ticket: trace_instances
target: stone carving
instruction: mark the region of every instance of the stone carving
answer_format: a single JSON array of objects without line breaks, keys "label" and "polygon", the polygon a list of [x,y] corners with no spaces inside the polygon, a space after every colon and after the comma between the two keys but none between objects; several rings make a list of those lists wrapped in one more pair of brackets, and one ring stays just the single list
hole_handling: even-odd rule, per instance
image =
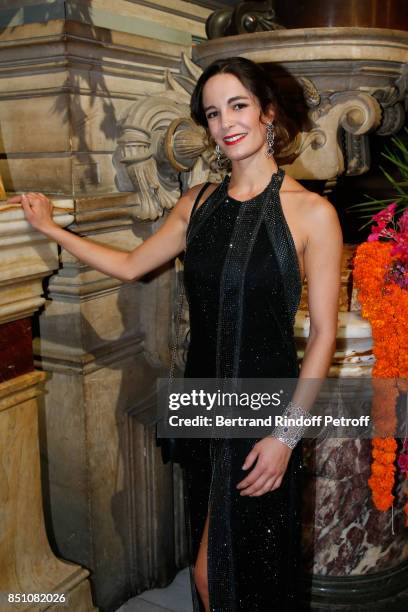
[{"label": "stone carving", "polygon": [[[305,171],[309,178],[318,178],[325,179],[336,176],[344,171],[343,151],[338,138],[338,131],[340,127],[346,132],[347,152],[347,172],[351,174],[358,174],[367,170],[369,166],[369,158],[365,154],[363,162],[363,150],[361,146],[360,155],[356,155],[357,151],[357,138],[378,127],[381,121],[381,107],[375,98],[365,92],[353,91],[337,92],[331,95],[321,95],[312,80],[304,78],[299,78],[299,82],[302,86],[305,101],[308,107],[308,118],[312,127],[308,130],[300,132],[287,148],[280,152],[279,161],[284,165],[290,164],[294,176],[305,177]],[[319,148],[321,155],[315,154]],[[354,145],[352,152],[351,141]]]},{"label": "stone carving", "polygon": [[144,219],[153,219],[162,214],[163,209],[172,207],[179,196],[179,183],[177,174],[163,155],[166,130],[170,123],[176,118],[185,116],[189,113],[186,106],[166,97],[155,96],[146,98],[131,106],[121,123],[121,135],[118,140],[118,147],[121,153],[120,162],[126,166],[129,177],[136,188],[142,195],[141,205],[138,217]]},{"label": "stone carving", "polygon": [[164,150],[165,158],[169,161],[173,168],[181,172],[191,171],[197,157],[207,149],[208,145],[206,138],[205,131],[194,123],[191,119],[183,118],[179,118],[172,121],[165,134],[164,141]]},{"label": "stone carving", "polygon": [[214,11],[208,18],[206,24],[206,33],[208,38],[211,39],[239,34],[253,33],[259,31],[268,31],[284,28],[276,22],[276,12],[274,8],[274,0],[267,0],[263,2],[247,1],[243,0],[235,8],[225,8]]},{"label": "stone carving", "polygon": [[[118,148],[121,165],[126,168],[126,180],[131,182],[132,188],[139,192],[141,200],[137,213],[138,218],[154,219],[161,215],[164,209],[172,207],[180,195],[180,184],[183,190],[190,185],[204,180],[221,178],[210,174],[213,167],[213,149],[210,144],[205,130],[195,124],[188,118],[189,110],[188,101],[197,76],[198,70],[193,74],[191,67],[184,60],[184,74],[166,76],[166,90],[163,96],[146,98],[131,107],[122,121]],[[369,168],[368,152],[358,138],[377,128],[381,121],[381,107],[376,97],[362,91],[345,91],[322,95],[311,79],[300,77],[299,82],[302,87],[308,110],[309,129],[300,132],[287,148],[279,153],[278,160],[281,165],[290,165],[293,176],[303,178],[327,179],[343,173],[346,165],[348,174],[360,174]],[[345,165],[343,150],[338,137],[339,127],[346,132],[347,161]]]},{"label": "stone carving", "polygon": [[345,151],[347,168],[345,173],[350,176],[363,174],[369,170],[371,163],[371,157],[370,153],[369,140],[367,135],[357,136],[348,132],[345,132]]},{"label": "stone carving", "polygon": [[378,135],[387,136],[397,133],[403,126],[405,121],[405,115],[404,102],[406,98],[408,89],[408,67],[406,64],[402,69],[400,77],[396,80],[394,85],[376,90],[373,94],[380,104],[383,111],[382,123],[380,127],[377,131]]},{"label": "stone carving", "polygon": [[168,69],[165,74],[165,80],[166,90],[173,91],[177,93],[186,104],[189,104],[190,98],[196,83],[202,73],[202,69],[197,65],[183,52],[181,56],[180,74],[172,74]]},{"label": "stone carving", "polygon": [[[182,192],[191,185],[206,180],[217,180],[221,178],[215,171],[213,148],[206,132],[189,119],[189,102],[194,86],[202,70],[183,54],[179,74],[168,71],[165,76],[165,91],[163,95],[146,98],[130,107],[122,120],[116,162],[119,158],[122,171],[118,170],[119,189],[136,190],[141,195],[137,215],[141,219],[154,219],[173,206]],[[317,69],[316,75],[290,74],[302,90],[306,113],[301,130],[286,149],[279,153],[278,162],[285,167],[289,167],[293,178],[331,180],[344,172],[350,175],[363,174],[371,164],[366,134],[375,129],[380,136],[395,133],[404,123],[404,102],[407,90],[408,70],[405,66],[397,79],[382,82],[380,87],[367,86],[363,91],[357,82],[351,80],[348,86],[344,80],[336,86],[331,77],[322,76]],[[270,35],[286,38],[286,32],[277,33]],[[344,139],[339,138],[339,130],[344,130]]]},{"label": "stone carving", "polygon": [[165,77],[165,90],[162,95],[147,97],[129,107],[120,122],[117,152],[114,157],[114,162],[117,169],[117,182],[120,190],[136,190],[140,196],[140,201],[136,216],[141,219],[155,219],[163,214],[164,209],[172,208],[184,189],[190,185],[206,180],[212,164],[212,158],[205,130],[197,125],[190,119],[189,103],[191,94],[197,79],[201,73],[201,69],[196,66],[183,53],[180,74],[174,75],[167,71]]},{"label": "stone carving", "polygon": [[[330,28],[285,29],[267,32],[260,32],[216,40],[193,47],[193,60],[201,66],[206,66],[213,61],[243,54],[247,58],[265,65],[285,93],[286,102],[294,101],[299,108],[291,116],[299,118],[300,132],[279,160],[294,178],[332,180],[346,169],[347,174],[359,174],[366,171],[370,162],[364,135],[374,130],[380,135],[389,135],[397,132],[403,124],[406,105],[408,70],[408,37],[405,31],[370,28]],[[357,106],[349,107],[355,97]],[[299,91],[299,84],[303,92],[303,97]]]},{"label": "stone carving", "polygon": [[[351,175],[358,175],[368,171],[371,162],[369,144],[366,134],[374,128],[378,135],[384,136],[393,134],[399,131],[404,124],[405,118],[405,113],[403,105],[407,88],[407,69],[402,76],[397,80],[395,86],[378,89],[373,92],[339,92],[330,96],[321,96],[317,88],[309,78],[299,77],[298,81],[302,87],[304,99],[309,109],[313,111],[309,113],[309,117],[318,124],[320,118],[328,113],[340,102],[348,101],[347,106],[340,120],[340,126],[345,130],[344,145],[344,151],[346,159],[346,174]],[[313,148],[323,146],[326,141],[324,131],[315,127],[311,130],[298,136],[288,149],[283,152],[284,156],[293,155],[300,156],[309,145]]]},{"label": "stone carving", "polygon": [[302,88],[303,92],[304,99],[307,105],[311,108],[318,106],[321,102],[321,96],[317,88],[313,82],[309,79],[305,77],[299,77],[298,81]]},{"label": "stone carving", "polygon": [[363,148],[363,144],[358,142],[358,138],[379,126],[381,119],[381,107],[375,98],[365,92],[353,91],[337,92],[331,95],[321,95],[310,79],[300,78],[299,81],[303,89],[305,101],[308,107],[308,118],[312,127],[306,131],[300,132],[287,148],[281,151],[278,158],[282,165],[290,165],[292,176],[306,178],[325,179],[336,176],[344,172],[345,168],[343,149],[338,137],[339,128],[343,128],[346,134],[347,162],[347,173],[352,174],[359,174],[367,170],[369,166],[368,152]]},{"label": "stone carving", "polygon": [[362,135],[379,126],[381,121],[381,110],[380,106],[372,96],[361,91],[356,92],[352,91],[346,91],[333,94],[330,99],[334,108],[340,109],[339,124],[345,130],[355,135]]}]

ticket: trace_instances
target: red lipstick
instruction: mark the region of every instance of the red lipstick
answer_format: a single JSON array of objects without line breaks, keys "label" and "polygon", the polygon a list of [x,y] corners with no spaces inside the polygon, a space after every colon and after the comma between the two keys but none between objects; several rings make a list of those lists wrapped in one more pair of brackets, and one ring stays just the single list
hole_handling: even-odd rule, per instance
[{"label": "red lipstick", "polygon": [[[223,139],[225,144],[228,146],[231,146],[236,144],[240,142],[245,138],[246,134],[241,134],[239,138],[233,139],[235,140],[229,141],[225,140],[225,138]],[[230,138],[236,135],[232,135],[231,135],[227,137]],[[238,133],[237,135],[235,136],[238,136]]]}]

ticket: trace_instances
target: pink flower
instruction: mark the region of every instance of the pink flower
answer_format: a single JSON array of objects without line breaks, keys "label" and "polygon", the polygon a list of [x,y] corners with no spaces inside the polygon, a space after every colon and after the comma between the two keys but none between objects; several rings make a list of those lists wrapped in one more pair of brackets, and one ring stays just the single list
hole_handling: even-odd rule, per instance
[{"label": "pink flower", "polygon": [[398,223],[399,231],[402,233],[408,233],[408,209],[404,211],[404,212],[400,218]]},{"label": "pink flower", "polygon": [[387,228],[387,225],[392,222],[393,218],[397,205],[395,202],[390,204],[384,209],[380,211],[371,218],[377,224],[372,226],[370,235],[368,238],[368,242],[379,240],[380,237],[391,239],[395,239],[396,234],[395,230],[391,228]]},{"label": "pink flower", "polygon": [[378,240],[381,237],[389,239],[396,240],[397,234],[394,229],[386,227],[382,225],[380,226],[376,226],[372,227],[371,233],[367,240],[370,242]]},{"label": "pink flower", "polygon": [[372,217],[372,220],[379,224],[382,222],[386,224],[390,222],[392,219],[395,212],[396,206],[397,208],[397,203],[393,203],[389,204],[386,208],[380,211]]},{"label": "pink flower", "polygon": [[404,234],[399,233],[394,237],[395,243],[392,249],[391,254],[392,256],[397,255],[402,263],[408,264],[408,233]]}]

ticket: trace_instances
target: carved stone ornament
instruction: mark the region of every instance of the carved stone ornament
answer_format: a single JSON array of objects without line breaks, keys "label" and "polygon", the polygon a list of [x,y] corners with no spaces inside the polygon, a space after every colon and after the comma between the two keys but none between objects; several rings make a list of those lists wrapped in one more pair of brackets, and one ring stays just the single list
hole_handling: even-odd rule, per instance
[{"label": "carved stone ornament", "polygon": [[162,94],[148,97],[130,106],[121,119],[119,127],[120,134],[114,160],[117,171],[117,182],[120,190],[137,191],[141,197],[137,214],[138,218],[153,220],[162,215],[164,210],[172,208],[180,196],[180,183],[183,189],[191,185],[207,180],[211,167],[212,158],[205,130],[191,121],[189,107],[190,97],[197,80],[202,71],[183,54],[180,75],[175,75],[167,71],[165,77],[165,90]]},{"label": "carved stone ornament", "polygon": [[[344,172],[358,174],[365,171],[369,162],[365,143],[358,141],[374,129],[378,135],[396,134],[403,124],[407,101],[408,59],[408,32],[400,30],[352,27],[324,27],[315,28],[284,29],[217,39],[195,46],[192,52],[193,61],[204,67],[217,60],[241,55],[265,66],[284,94],[284,100],[288,105],[287,114],[297,122],[300,132],[291,145],[278,160],[294,178],[331,180]],[[341,145],[346,140],[344,150]]]},{"label": "carved stone ornament", "polygon": [[[380,135],[396,134],[404,122],[408,79],[408,66],[401,61],[404,55],[389,44],[397,39],[405,50],[405,35],[384,31],[374,33],[369,29],[357,33],[353,30],[328,32],[328,28],[314,31],[316,40],[311,40],[303,34],[286,30],[245,35],[220,42],[216,40],[194,47],[193,58],[204,66],[215,58],[241,54],[244,47],[246,57],[266,64],[279,82],[280,74],[269,62],[271,56],[303,93],[304,120],[300,131],[288,147],[276,156],[278,162],[296,179],[331,180],[345,172],[350,175],[361,174],[369,169],[370,159],[366,135],[373,131]],[[131,105],[123,117],[114,162],[118,168],[118,189],[138,192],[140,196],[137,214],[141,219],[154,219],[163,214],[163,210],[173,206],[182,192],[191,185],[207,180],[217,181],[222,177],[215,172],[214,153],[206,131],[191,122],[189,105],[191,94],[202,70],[183,54],[179,74],[166,72],[164,92]],[[332,47],[340,41],[343,54],[342,62],[331,60]],[[356,48],[369,53],[363,61],[355,61]],[[381,59],[385,44],[390,54],[385,61]],[[305,47],[310,57],[307,62],[302,59]],[[368,52],[361,42],[372,42]],[[397,59],[399,75],[395,68]]]},{"label": "carved stone ornament", "polygon": [[[343,129],[354,140],[378,128],[381,122],[381,107],[377,100],[369,94],[361,91],[347,91],[339,92],[321,98],[310,79],[301,79],[300,81],[304,88],[304,98],[309,108],[308,117],[312,126],[310,130],[300,133],[285,150],[281,151],[279,156],[280,164],[291,164],[291,176],[302,178],[325,179],[338,176],[346,170],[343,151],[339,137],[339,128]],[[363,150],[359,158],[354,156],[347,166],[347,174],[358,174],[367,170],[367,155],[362,156]],[[348,151],[350,152],[351,141],[348,140]]]},{"label": "carved stone ornament", "polygon": [[394,85],[384,88],[376,90],[373,94],[375,98],[379,101],[383,110],[383,115],[381,127],[377,130],[378,135],[387,136],[397,133],[403,126],[405,122],[405,112],[404,105],[408,90],[408,65],[404,65],[400,77],[396,80]]},{"label": "carved stone ornament", "polygon": [[269,31],[284,28],[276,22],[276,12],[274,8],[274,0],[267,0],[263,2],[255,1],[251,0],[247,1],[243,0],[238,5],[233,8],[225,8],[214,11],[208,18],[206,24],[206,32],[208,39],[212,39],[226,36],[263,31]]}]

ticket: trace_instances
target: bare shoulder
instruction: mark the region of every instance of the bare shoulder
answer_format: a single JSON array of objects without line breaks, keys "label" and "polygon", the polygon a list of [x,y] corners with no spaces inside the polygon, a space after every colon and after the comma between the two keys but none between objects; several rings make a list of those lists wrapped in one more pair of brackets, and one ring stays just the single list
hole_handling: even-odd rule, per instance
[{"label": "bare shoulder", "polygon": [[302,219],[304,224],[314,226],[319,225],[338,224],[338,217],[335,209],[328,199],[303,187],[299,182],[292,178],[287,176],[284,183],[282,194],[290,209],[296,210],[296,214],[299,219]]},{"label": "bare shoulder", "polygon": [[[200,183],[195,185],[186,191],[178,201],[174,209],[179,215],[183,217],[187,224],[191,215],[191,211],[196,200],[205,183]],[[205,201],[218,186],[218,183],[210,183],[205,191],[202,195],[198,204],[198,207]]]},{"label": "bare shoulder", "polygon": [[304,213],[306,222],[316,229],[316,226],[322,227],[326,227],[339,224],[338,216],[334,206],[329,201],[327,198],[323,197],[316,193],[307,190],[304,203]]}]

